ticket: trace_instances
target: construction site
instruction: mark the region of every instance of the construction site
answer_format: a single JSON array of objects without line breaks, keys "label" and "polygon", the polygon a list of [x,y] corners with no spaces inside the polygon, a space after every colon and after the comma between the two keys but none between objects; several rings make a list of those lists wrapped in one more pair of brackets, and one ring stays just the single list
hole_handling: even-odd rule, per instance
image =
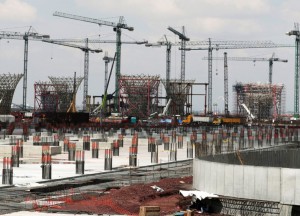
[{"label": "construction site", "polygon": [[[296,36],[296,44],[279,44],[269,41],[219,41],[215,40],[193,41],[185,34],[185,27],[180,32],[171,27],[166,28],[180,40],[172,42],[165,37],[158,42],[140,41],[121,41],[122,30],[133,31],[133,27],[127,25],[122,16],[117,23],[55,11],[54,16],[112,27],[116,36],[116,41],[106,41],[95,39],[53,39],[46,34],[0,31],[0,39],[15,40],[24,40],[24,72],[19,74],[0,73],[0,162],[3,167],[0,188],[0,215],[41,215],[45,214],[68,215],[138,215],[142,216],[179,215],[300,215],[300,204],[299,187],[300,171],[299,146],[300,142],[299,95],[299,41],[300,34],[298,25],[289,33]],[[47,76],[49,80],[34,80],[34,92],[28,92],[27,79],[35,79],[27,74],[28,54],[28,44],[29,40],[79,49],[84,52],[84,75],[78,75],[75,71],[73,76]],[[287,62],[287,59],[279,59],[273,55],[269,58],[227,57],[227,52],[221,57],[212,57],[213,50],[247,49],[250,48],[263,49],[286,48],[295,50],[294,114],[286,113],[286,104],[287,90],[285,84],[273,82],[273,62]],[[121,44],[133,44],[147,47],[162,46],[166,48],[165,74],[159,73],[155,75],[139,74],[126,74],[121,71]],[[232,61],[265,61],[269,63],[268,83],[238,81],[229,87],[228,62]],[[103,58],[105,62],[102,91],[97,96],[89,93],[89,61],[89,53],[102,53],[102,48],[89,48],[89,44],[111,43],[116,45],[114,57],[109,57],[106,51]],[[188,50],[207,50],[208,58],[207,81],[186,78],[186,54]],[[224,109],[220,111],[214,110],[214,93],[212,64],[214,60],[222,60],[224,64],[223,87]],[[171,75],[171,49],[174,45],[180,50],[180,75],[174,79]],[[23,103],[17,108],[12,107],[13,99],[18,84],[22,79]],[[35,99],[33,108],[27,105],[28,97]],[[82,92],[83,101],[77,101],[77,95]],[[109,86],[114,85],[112,92]]]}]

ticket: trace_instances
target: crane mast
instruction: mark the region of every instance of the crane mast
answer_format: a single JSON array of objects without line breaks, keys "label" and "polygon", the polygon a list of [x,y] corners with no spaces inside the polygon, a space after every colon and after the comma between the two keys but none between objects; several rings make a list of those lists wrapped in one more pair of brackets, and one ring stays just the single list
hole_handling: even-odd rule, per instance
[{"label": "crane mast", "polygon": [[116,53],[117,51],[116,59],[116,63],[115,82],[116,94],[114,102],[115,110],[116,111],[118,111],[119,106],[118,105],[119,94],[118,87],[119,80],[121,68],[121,40],[121,29],[126,29],[133,32],[134,28],[126,25],[124,22],[124,18],[122,15],[119,19],[119,22],[117,23],[110,22],[97,19],[91,18],[75,15],[59,12],[56,12],[52,15],[71,19],[87,22],[94,23],[100,25],[104,25],[113,27],[113,29],[116,33]]},{"label": "crane mast", "polygon": [[88,86],[89,68],[89,52],[92,52],[99,53],[103,51],[100,49],[92,49],[88,47],[88,39],[85,39],[85,46],[75,45],[77,44],[72,44],[64,42],[58,42],[54,40],[41,40],[44,42],[51,43],[55,44],[69,47],[73,48],[77,48],[83,51],[84,53],[84,84],[83,101],[83,111],[86,111],[86,101],[88,94]]},{"label": "crane mast", "polygon": [[103,59],[105,62],[105,78],[104,91],[104,93],[106,89],[108,84],[108,63],[113,60],[115,59],[111,57],[108,57],[108,53],[106,51],[105,53],[105,57],[104,55]]},{"label": "crane mast", "polygon": [[185,50],[189,51],[194,50],[208,50],[208,113],[211,114],[212,112],[212,51],[214,50],[229,49],[236,49],[257,48],[269,48],[290,47],[294,47],[294,45],[284,44],[276,44],[271,41],[213,41],[210,39],[207,41],[193,41],[187,42],[187,44],[185,45],[192,46],[200,46],[197,48],[193,48],[187,47]]},{"label": "crane mast", "polygon": [[171,27],[168,27],[168,31],[169,30],[175,34],[179,36],[179,38],[181,41],[181,70],[181,74],[180,78],[181,82],[185,80],[185,55],[186,41],[187,41],[191,40],[189,38],[185,36],[185,30],[183,25],[182,29],[182,33],[178,32],[178,31]]},{"label": "crane mast", "polygon": [[[269,63],[269,74],[268,81],[269,79],[269,84],[272,84],[272,80],[273,72],[272,74],[273,68],[273,63],[274,61],[287,63],[289,61],[286,59],[282,59],[275,57],[274,58],[275,54],[273,53],[272,57],[268,58],[261,58],[243,57],[227,57],[227,60],[236,61],[251,61],[255,62],[260,61],[268,61]],[[210,59],[215,60],[225,60],[225,55],[224,58],[220,57],[213,57]],[[204,57],[203,60],[208,60],[211,58],[207,57]]]},{"label": "crane mast", "polygon": [[289,36],[294,35],[295,37],[295,67],[294,84],[294,116],[295,118],[299,118],[299,74],[300,56],[300,48],[299,46],[300,38],[299,23],[295,23],[294,26],[294,30],[292,30],[286,33]]},{"label": "crane mast", "polygon": [[225,115],[227,116],[229,115],[228,102],[228,71],[227,56],[227,52],[224,52],[224,101]]},{"label": "crane mast", "polygon": [[31,40],[36,40],[36,41],[50,38],[50,36],[48,35],[39,34],[34,32],[30,32],[31,28],[31,26],[28,31],[24,33],[17,32],[3,31],[0,32],[0,39],[9,39],[24,40],[24,58],[23,77],[23,92],[22,109],[25,110],[27,109],[27,78],[28,58],[28,41]]}]

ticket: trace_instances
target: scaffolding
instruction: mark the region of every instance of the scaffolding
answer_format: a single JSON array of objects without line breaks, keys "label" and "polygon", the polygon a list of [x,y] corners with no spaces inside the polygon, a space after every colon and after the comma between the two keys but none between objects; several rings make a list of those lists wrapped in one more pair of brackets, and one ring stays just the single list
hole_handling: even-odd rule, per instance
[{"label": "scaffolding", "polygon": [[35,112],[58,112],[58,107],[60,96],[57,91],[57,89],[63,89],[67,90],[68,85],[64,84],[59,84],[59,86],[56,86],[56,85],[49,82],[44,82],[40,81],[42,82],[36,82],[34,85],[35,95],[34,104],[34,108]]},{"label": "scaffolding", "polygon": [[186,81],[180,80],[175,79],[173,80],[162,80],[166,90],[166,95],[167,99],[172,99],[172,103],[170,104],[169,113],[171,115],[184,115],[187,113],[191,113],[192,111],[192,87],[195,81],[196,80],[184,80]]},{"label": "scaffolding", "polygon": [[150,114],[154,113],[158,111],[158,94],[159,90],[160,78],[158,75],[154,76],[145,75],[121,75],[119,79],[119,108],[124,116],[125,115],[130,116],[134,116],[140,118],[146,118],[150,116]]},{"label": "scaffolding", "polygon": [[23,74],[0,74],[0,114],[3,115],[10,114],[11,110],[11,106],[14,93],[17,85],[20,80],[23,76]]},{"label": "scaffolding", "polygon": [[[56,77],[51,76],[47,77],[49,78],[55,89],[57,94],[59,95],[59,99],[57,109],[58,112],[67,112],[71,104],[73,99],[74,89],[74,77]],[[84,77],[78,77],[76,78],[75,87],[75,94],[77,93],[79,86],[81,83]]]},{"label": "scaffolding", "polygon": [[233,86],[234,98],[234,112],[239,115],[247,115],[246,111],[241,107],[241,104],[245,104],[249,109],[252,114],[258,119],[263,120],[276,119],[285,113],[285,89],[283,84],[263,84],[251,83],[245,84],[241,83],[237,83]]}]

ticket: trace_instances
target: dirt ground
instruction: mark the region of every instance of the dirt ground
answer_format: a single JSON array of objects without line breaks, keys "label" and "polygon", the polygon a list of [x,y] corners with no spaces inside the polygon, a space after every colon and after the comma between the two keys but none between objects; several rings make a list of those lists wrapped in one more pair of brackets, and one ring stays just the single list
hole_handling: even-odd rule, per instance
[{"label": "dirt ground", "polygon": [[[160,215],[172,215],[178,211],[184,211],[191,205],[191,198],[185,198],[179,194],[179,190],[187,190],[192,189],[192,177],[191,177],[173,178],[168,178],[160,180],[161,181],[145,184],[139,184],[123,187],[119,189],[111,189],[107,191],[102,195],[98,196],[89,196],[85,195],[85,199],[77,201],[73,200],[70,200],[66,203],[60,206],[54,206],[48,210],[66,211],[79,213],[102,214],[112,214],[135,215],[139,215],[140,206],[160,206]],[[164,190],[162,191],[157,191],[150,186],[156,186]],[[197,213],[196,210],[194,215],[208,215]]]}]

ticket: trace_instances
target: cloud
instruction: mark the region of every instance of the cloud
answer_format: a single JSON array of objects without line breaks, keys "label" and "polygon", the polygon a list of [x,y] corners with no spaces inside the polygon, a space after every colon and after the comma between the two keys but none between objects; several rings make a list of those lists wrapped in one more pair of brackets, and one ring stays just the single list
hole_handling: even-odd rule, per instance
[{"label": "cloud", "polygon": [[23,1],[19,0],[6,0],[2,3],[0,3],[0,19],[3,21],[11,21],[26,22],[34,20],[36,17],[36,9]]},{"label": "cloud", "polygon": [[221,0],[204,0],[205,4],[214,6],[215,7],[221,8],[225,11],[226,10],[238,12],[240,11],[249,12],[254,13],[252,12],[260,13],[264,13],[270,11],[270,4],[268,0],[253,0],[249,1],[233,0],[225,0],[227,1]]}]

